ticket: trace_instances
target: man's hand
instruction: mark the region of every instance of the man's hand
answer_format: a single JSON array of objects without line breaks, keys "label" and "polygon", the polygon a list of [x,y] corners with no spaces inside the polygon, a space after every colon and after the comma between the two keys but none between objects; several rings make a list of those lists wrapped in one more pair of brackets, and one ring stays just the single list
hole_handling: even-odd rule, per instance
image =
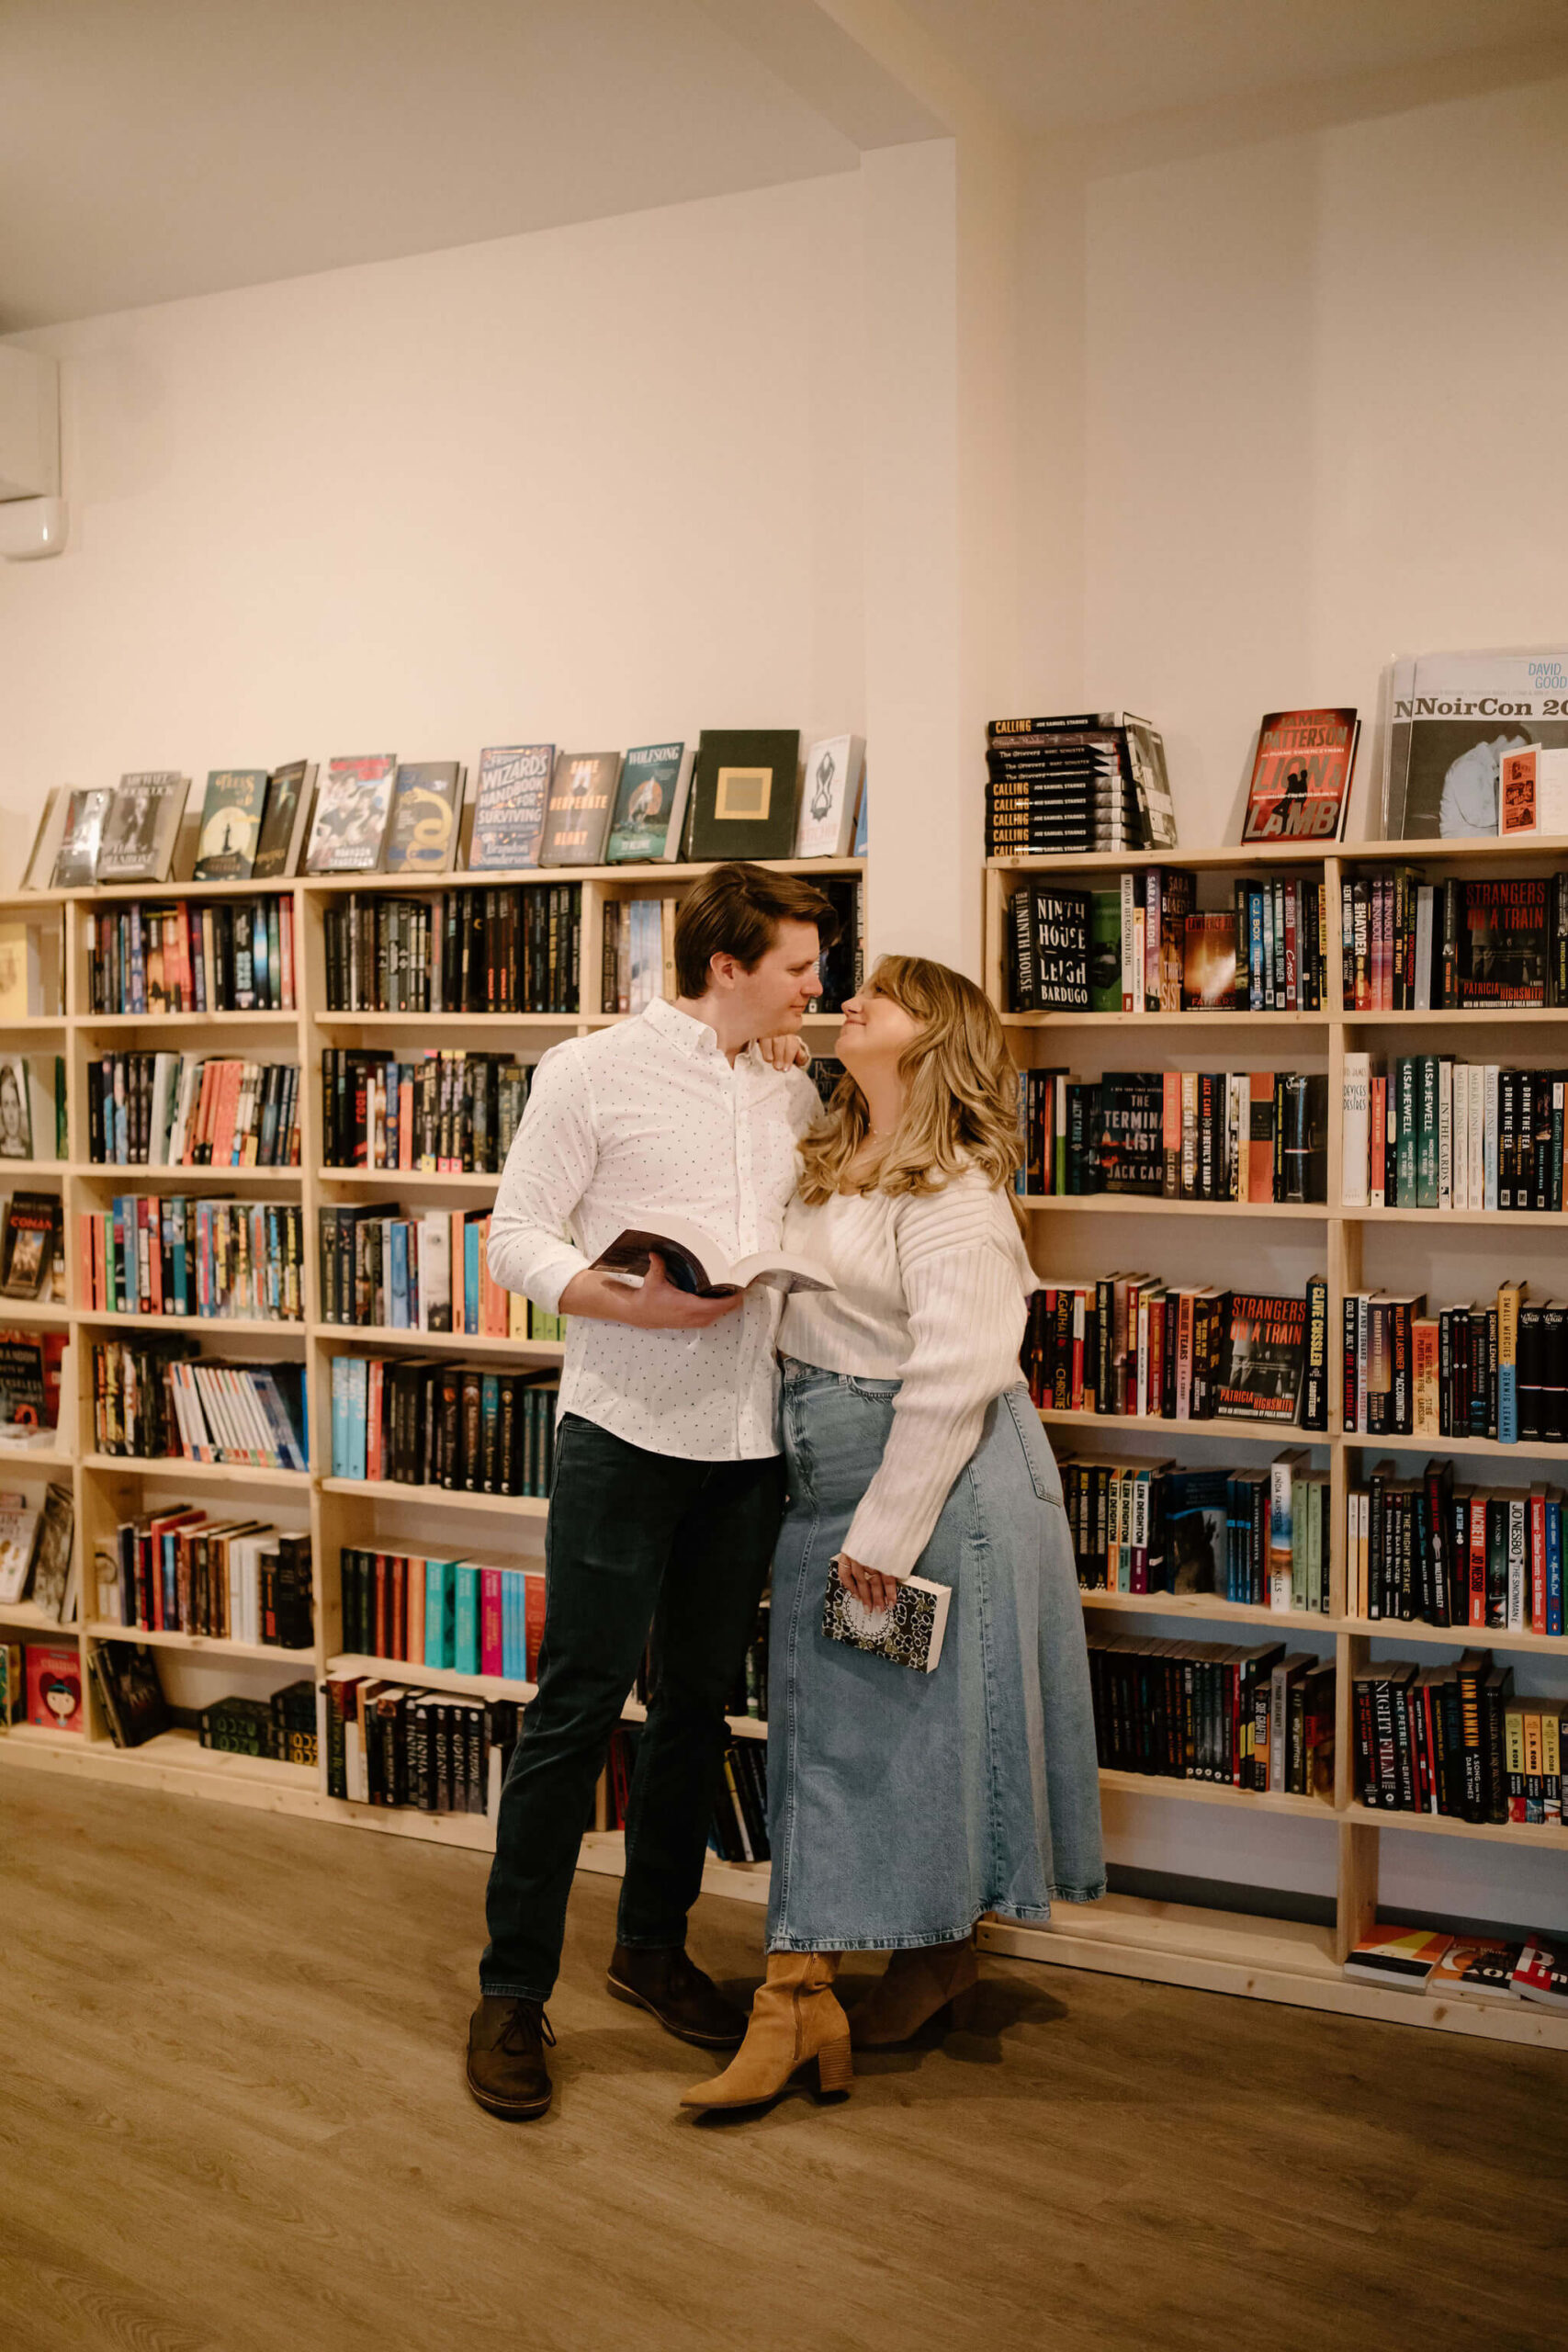
[{"label": "man's hand", "polygon": [[801,1037],[794,1033],[781,1033],[770,1036],[760,1037],[755,1041],[761,1057],[770,1068],[782,1072],[807,1064],[812,1057]]},{"label": "man's hand", "polygon": [[899,1579],[878,1572],[854,1560],[845,1554],[840,1554],[838,1561],[838,1570],[840,1585],[869,1609],[879,1612],[892,1608],[897,1600]]},{"label": "man's hand", "polygon": [[711,1300],[688,1294],[669,1280],[661,1257],[650,1253],[649,1272],[639,1286],[591,1268],[573,1277],[561,1295],[558,1310],[563,1315],[580,1315],[653,1330],[699,1330],[707,1329],[743,1305],[743,1292]]}]

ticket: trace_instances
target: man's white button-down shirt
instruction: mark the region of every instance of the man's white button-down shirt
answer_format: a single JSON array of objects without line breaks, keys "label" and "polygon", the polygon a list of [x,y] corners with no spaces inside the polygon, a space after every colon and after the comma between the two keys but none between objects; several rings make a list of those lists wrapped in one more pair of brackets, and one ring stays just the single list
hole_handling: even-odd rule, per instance
[{"label": "man's white button-down shirt", "polygon": [[[731,1065],[708,1025],[657,999],[637,1016],[553,1048],[541,1058],[501,1181],[491,1221],[488,1265],[496,1281],[555,1313],[564,1287],[627,1227],[656,1225],[661,1209],[698,1225],[733,1256],[777,1246],[796,1176],[795,1146],[820,1107],[815,1088],[802,1071],[776,1072],[750,1046]],[[569,1317],[559,1411],[581,1415],[635,1446],[683,1458],[720,1462],[770,1456],[779,1451],[774,1342],[781,1300],[770,1287],[750,1291],[741,1307],[704,1331],[649,1331],[586,1317]]]}]

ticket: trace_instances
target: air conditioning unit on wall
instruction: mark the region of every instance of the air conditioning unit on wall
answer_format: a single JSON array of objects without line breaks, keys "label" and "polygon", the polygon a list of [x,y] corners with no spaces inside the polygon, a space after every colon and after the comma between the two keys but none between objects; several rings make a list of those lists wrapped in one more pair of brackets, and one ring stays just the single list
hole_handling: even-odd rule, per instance
[{"label": "air conditioning unit on wall", "polygon": [[56,361],[13,346],[0,345],[0,502],[58,497],[60,490],[59,372]]}]

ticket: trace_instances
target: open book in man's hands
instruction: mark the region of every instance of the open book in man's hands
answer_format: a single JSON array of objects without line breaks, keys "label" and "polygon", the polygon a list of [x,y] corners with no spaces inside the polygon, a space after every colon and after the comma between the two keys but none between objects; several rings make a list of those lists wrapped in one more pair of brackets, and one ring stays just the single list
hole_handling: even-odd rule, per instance
[{"label": "open book in man's hands", "polygon": [[662,1214],[657,1226],[625,1229],[594,1261],[595,1270],[624,1275],[646,1276],[652,1252],[661,1257],[670,1282],[683,1292],[707,1297],[728,1296],[759,1283],[785,1293],[795,1289],[829,1290],[837,1287],[823,1269],[807,1259],[778,1250],[751,1253],[730,1261],[718,1243],[694,1223]]}]

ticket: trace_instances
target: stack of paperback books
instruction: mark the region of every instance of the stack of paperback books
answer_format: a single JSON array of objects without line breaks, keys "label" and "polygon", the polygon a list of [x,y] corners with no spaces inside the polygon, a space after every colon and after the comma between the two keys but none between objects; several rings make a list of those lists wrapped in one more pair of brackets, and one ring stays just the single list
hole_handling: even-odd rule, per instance
[{"label": "stack of paperback books", "polygon": [[1343,1418],[1346,1433],[1490,1438],[1505,1444],[1568,1444],[1568,1303],[1530,1301],[1524,1281],[1502,1283],[1492,1303],[1463,1302],[1429,1316],[1424,1293],[1348,1292],[1343,1304]]},{"label": "stack of paperback books", "polygon": [[521,1720],[518,1702],[428,1691],[365,1674],[331,1672],[320,1687],[318,1719],[324,1746],[328,1795],[351,1802],[447,1814],[493,1815]]},{"label": "stack of paperback books", "polygon": [[520,1681],[535,1679],[544,1622],[544,1570],[344,1546],[340,1554],[343,1639],[345,1650],[354,1655]]},{"label": "stack of paperback books", "polygon": [[1489,1650],[1466,1650],[1458,1661],[1426,1667],[1397,1660],[1377,1660],[1354,1676],[1351,1717],[1355,1747],[1354,1783],[1356,1801],[1371,1809],[1444,1815],[1469,1822],[1562,1827],[1562,1759],[1567,1735],[1562,1701],[1513,1697],[1513,1668],[1494,1666]]},{"label": "stack of paperback books", "polygon": [[426,1359],[339,1356],[331,1361],[333,1475],[336,1477],[441,1487],[452,1491],[538,1498],[548,1496],[553,1467],[558,1374],[497,1372],[457,1363],[433,1363]]},{"label": "stack of paperback books", "polygon": [[999,857],[1175,847],[1176,830],[1162,738],[1150,723],[1124,711],[995,719],[987,728],[987,854]]},{"label": "stack of paperback books", "polygon": [[1154,1275],[1120,1273],[1087,1283],[1044,1281],[1032,1295],[1021,1362],[1033,1398],[1042,1408],[1194,1421],[1230,1418],[1327,1429],[1326,1283],[1314,1276],[1304,1298],[1248,1294],[1211,1285],[1168,1284]]},{"label": "stack of paperback books", "polygon": [[1568,1004],[1568,875],[1467,878],[1450,876],[1429,886],[1415,866],[1369,870],[1341,882],[1343,1005],[1347,1011],[1460,1010]]},{"label": "stack of paperback books", "polygon": [[1105,1193],[1183,1200],[1273,1203],[1322,1202],[1325,1186],[1326,1078],[1321,1074],[1264,1071],[1106,1071],[1098,1080],[1081,1081],[1066,1070],[1034,1069],[1018,1073],[1020,1126],[1024,1148],[1016,1189],[1027,1197],[1077,1196]]}]

